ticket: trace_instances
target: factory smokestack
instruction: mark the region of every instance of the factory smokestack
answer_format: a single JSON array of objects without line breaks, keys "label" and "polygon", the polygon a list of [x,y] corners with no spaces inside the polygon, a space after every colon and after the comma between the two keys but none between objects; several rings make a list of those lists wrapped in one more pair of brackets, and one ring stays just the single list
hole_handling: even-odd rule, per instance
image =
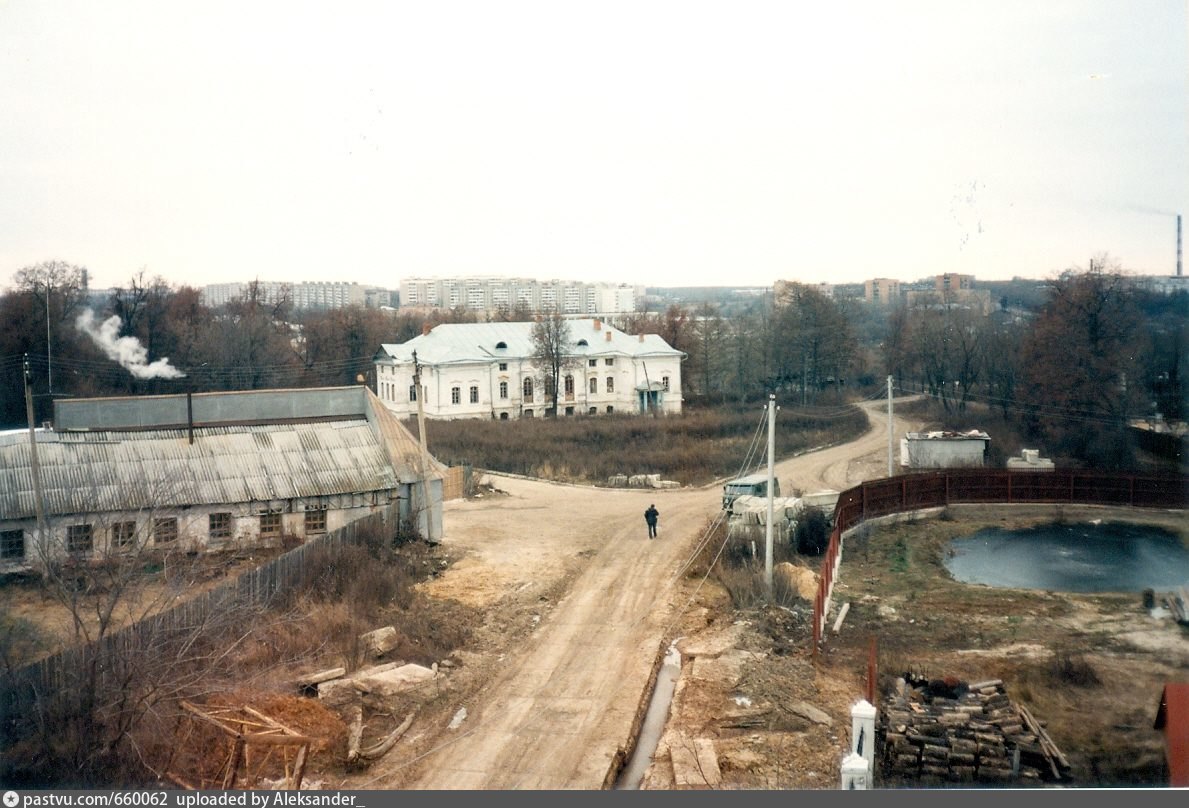
[{"label": "factory smokestack", "polygon": [[1182,218],[1180,214],[1177,214],[1176,225],[1177,223],[1176,260],[1176,277],[1182,277]]}]

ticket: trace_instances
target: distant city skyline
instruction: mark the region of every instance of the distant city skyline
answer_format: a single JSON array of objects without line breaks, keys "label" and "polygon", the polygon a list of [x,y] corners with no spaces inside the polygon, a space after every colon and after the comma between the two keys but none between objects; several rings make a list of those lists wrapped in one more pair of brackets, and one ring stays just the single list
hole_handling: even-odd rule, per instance
[{"label": "distant city skyline", "polygon": [[95,288],[123,285],[137,272],[195,286],[258,279],[313,281],[345,278],[388,289],[404,276],[498,275],[671,287],[769,287],[776,281],[859,283],[876,276],[910,280],[952,271],[992,280],[1048,278],[1105,252],[1137,275],[1175,273],[1175,214],[1189,214],[1189,23],[1185,0],[1003,0],[993,3],[964,0],[847,0],[818,6],[763,0],[749,2],[560,4],[534,0],[442,4],[368,0],[328,4],[204,2],[9,0],[0,7],[0,283],[7,289],[16,270],[52,259],[87,267]]}]

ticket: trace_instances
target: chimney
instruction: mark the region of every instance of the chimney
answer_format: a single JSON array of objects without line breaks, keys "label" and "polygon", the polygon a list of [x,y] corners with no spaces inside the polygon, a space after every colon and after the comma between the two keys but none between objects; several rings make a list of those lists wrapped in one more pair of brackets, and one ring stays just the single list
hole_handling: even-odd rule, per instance
[{"label": "chimney", "polygon": [[607,331],[608,332],[605,332],[606,336],[605,338],[607,342],[610,342],[612,338],[612,333],[611,331]]},{"label": "chimney", "polygon": [[1176,226],[1176,233],[1177,237],[1176,244],[1176,276],[1181,278],[1182,274],[1182,218],[1180,214],[1177,214]]},{"label": "chimney", "polygon": [[594,319],[593,324],[594,329],[597,333],[597,331],[601,330],[601,319]]},{"label": "chimney", "polygon": [[423,324],[422,331],[422,336],[428,335],[431,330],[431,326],[428,322]]}]

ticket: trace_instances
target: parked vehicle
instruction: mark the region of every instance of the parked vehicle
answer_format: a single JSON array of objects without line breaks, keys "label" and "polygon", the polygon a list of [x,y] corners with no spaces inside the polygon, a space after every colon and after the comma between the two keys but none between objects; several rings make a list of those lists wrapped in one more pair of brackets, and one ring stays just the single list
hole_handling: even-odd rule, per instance
[{"label": "parked vehicle", "polygon": [[[734,479],[726,483],[723,488],[723,509],[730,512],[732,503],[740,496],[750,496],[765,497],[769,496],[768,487],[768,473],[757,473]],[[772,496],[777,497],[781,496],[780,492],[779,479],[773,478],[773,487]]]}]

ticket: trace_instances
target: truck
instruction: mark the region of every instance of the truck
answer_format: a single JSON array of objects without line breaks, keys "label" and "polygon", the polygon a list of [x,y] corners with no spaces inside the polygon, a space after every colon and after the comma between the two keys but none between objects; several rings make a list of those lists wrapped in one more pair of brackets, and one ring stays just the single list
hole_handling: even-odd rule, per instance
[{"label": "truck", "polygon": [[[728,481],[723,488],[722,506],[724,511],[730,512],[732,503],[740,496],[750,496],[765,497],[769,496],[768,487],[768,473],[756,473]],[[780,497],[780,491],[779,480],[774,477],[772,497]]]}]

